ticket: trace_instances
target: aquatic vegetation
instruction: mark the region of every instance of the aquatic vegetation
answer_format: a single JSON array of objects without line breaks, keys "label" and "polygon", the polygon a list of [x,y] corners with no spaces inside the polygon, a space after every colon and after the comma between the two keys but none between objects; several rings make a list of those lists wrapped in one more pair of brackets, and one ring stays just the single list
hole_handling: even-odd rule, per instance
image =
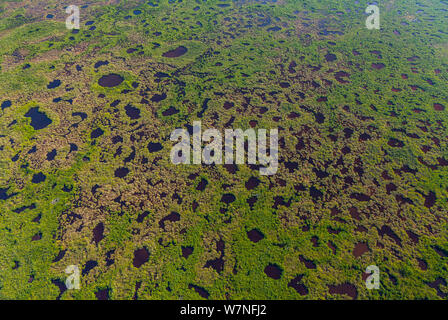
[{"label": "aquatic vegetation", "polygon": [[[448,51],[448,2],[428,0],[381,3],[381,30],[368,30],[365,25],[367,1],[229,1],[96,1],[83,8],[80,29],[66,30],[64,4],[52,1],[5,1],[0,18],[0,299],[437,299],[448,298],[448,129]],[[169,136],[176,129],[184,129],[193,136],[193,121],[201,121],[205,129],[278,129],[279,160],[276,175],[260,176],[258,164],[172,165],[169,152],[175,144]],[[70,265],[80,266],[81,290],[67,290],[65,270]],[[367,290],[365,269],[374,264],[381,270],[381,289]]]}]

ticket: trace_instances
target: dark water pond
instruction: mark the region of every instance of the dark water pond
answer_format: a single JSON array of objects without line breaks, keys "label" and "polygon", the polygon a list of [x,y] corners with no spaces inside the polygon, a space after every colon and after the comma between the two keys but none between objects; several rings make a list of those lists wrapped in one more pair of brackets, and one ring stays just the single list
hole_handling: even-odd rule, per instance
[{"label": "dark water pond", "polygon": [[204,191],[207,185],[208,185],[208,181],[206,179],[202,178],[196,189],[199,191]]},{"label": "dark water pond", "polygon": [[372,68],[378,70],[385,68],[385,64],[381,63],[372,63]]},{"label": "dark water pond", "polygon": [[60,292],[58,297],[57,298],[58,301],[62,295],[67,289],[65,284],[62,280],[58,279],[55,279],[51,280],[51,282],[58,287]]},{"label": "dark water pond", "polygon": [[111,266],[115,261],[112,257],[115,252],[115,249],[111,250],[106,253],[106,266]]},{"label": "dark water pond", "polygon": [[386,235],[393,239],[401,248],[402,245],[401,240],[393,230],[387,225],[383,225],[378,231],[378,232],[381,237],[385,237],[383,236]]},{"label": "dark water pond", "polygon": [[25,115],[25,117],[27,117],[31,118],[31,126],[36,130],[44,129],[45,128],[53,122],[50,118],[49,119],[45,113],[39,111],[39,107],[34,107],[29,109],[29,110]]},{"label": "dark water pond", "polygon": [[66,255],[64,254],[68,251],[66,250],[61,250],[58,254],[53,260],[52,262],[54,263],[59,261],[63,259],[62,258]]},{"label": "dark water pond", "polygon": [[95,297],[96,295],[97,300],[109,300],[109,294],[110,296],[109,290],[110,292],[109,288],[105,288],[107,289],[98,290],[100,291],[95,292]]},{"label": "dark water pond", "polygon": [[274,32],[280,31],[282,28],[277,26],[269,28],[268,27],[267,31]]},{"label": "dark water pond", "polygon": [[82,274],[83,276],[87,275],[90,271],[98,265],[97,261],[92,260],[88,260],[90,261],[87,261],[83,270],[82,269]]},{"label": "dark water pond", "polygon": [[355,245],[353,252],[353,254],[356,258],[361,256],[365,253],[369,251],[369,249],[366,243],[360,242]]},{"label": "dark water pond", "polygon": [[47,153],[47,160],[49,161],[53,161],[55,158],[57,154],[57,150],[55,149],[54,148],[51,152]]},{"label": "dark water pond", "polygon": [[223,271],[224,267],[224,261],[222,258],[218,258],[216,259],[207,261],[205,265],[204,264],[204,268],[207,268],[212,267],[216,272],[220,273]]},{"label": "dark water pond", "polygon": [[251,177],[245,184],[246,189],[248,190],[252,190],[259,186],[260,182],[261,182],[258,178],[254,177]]},{"label": "dark water pond", "polygon": [[438,111],[442,111],[445,110],[445,106],[439,103],[434,103],[434,110]]},{"label": "dark water pond", "polygon": [[310,186],[309,192],[310,196],[314,199],[312,200],[318,200],[318,199],[323,197],[323,193],[319,190],[313,186],[311,188]]},{"label": "dark water pond", "polygon": [[7,200],[12,197],[16,195],[18,194],[16,193],[12,194],[8,194],[8,192],[9,188],[0,188],[0,200]]},{"label": "dark water pond", "polygon": [[42,239],[42,233],[38,232],[40,233],[35,234],[32,238],[31,240],[33,241],[37,241]]},{"label": "dark water pond", "polygon": [[130,105],[125,106],[125,110],[128,117],[133,120],[139,119],[141,117],[140,114],[140,109],[137,108],[129,104]]},{"label": "dark water pond", "polygon": [[70,143],[70,152],[73,152],[78,150],[78,146],[76,144],[72,143]]},{"label": "dark water pond", "polygon": [[158,72],[153,75],[157,78],[169,78],[170,76],[169,74],[162,72]]},{"label": "dark water pond", "polygon": [[388,145],[392,147],[398,147],[400,148],[404,146],[404,143],[402,141],[395,138],[390,138],[388,142]]},{"label": "dark water pond", "polygon": [[439,246],[433,246],[434,251],[438,254],[443,258],[448,257],[448,251],[444,249]]},{"label": "dark water pond", "polygon": [[46,180],[46,176],[41,172],[38,173],[33,175],[32,182],[33,183],[37,184],[38,183],[44,182]]},{"label": "dark water pond", "polygon": [[269,264],[269,265],[265,267],[264,271],[267,276],[273,279],[277,280],[281,278],[283,270],[277,265],[273,264]]},{"label": "dark water pond", "polygon": [[116,169],[115,173],[115,177],[119,178],[123,178],[127,176],[129,172],[129,169],[125,167],[121,167],[117,169]]},{"label": "dark water pond", "polygon": [[107,65],[110,63],[107,61],[99,61],[95,63],[94,68],[98,68],[105,65]]},{"label": "dark water pond", "polygon": [[150,213],[149,211],[146,211],[138,215],[137,220],[138,223],[142,223],[144,220]]},{"label": "dark water pond", "polygon": [[149,142],[148,147],[149,152],[153,153],[156,152],[160,151],[164,148],[163,147],[160,143],[150,143]]},{"label": "dark water pond", "polygon": [[130,147],[132,148],[132,152],[129,155],[129,156],[124,159],[124,162],[127,163],[133,161],[135,159],[136,151],[134,146]]},{"label": "dark water pond", "polygon": [[328,286],[330,295],[331,294],[344,294],[349,296],[353,299],[356,299],[358,295],[358,293],[356,288],[353,284],[345,283],[344,284],[334,285],[330,285]]},{"label": "dark water pond", "polygon": [[224,194],[221,199],[221,203],[222,202],[226,204],[229,204],[235,201],[236,199],[235,195],[234,195],[230,193],[226,194]]},{"label": "dark water pond", "polygon": [[26,210],[32,210],[36,208],[36,206],[34,203],[28,206],[23,206],[13,210],[13,212],[18,213],[20,213]]},{"label": "dark water pond", "polygon": [[253,196],[249,198],[245,201],[249,204],[251,210],[253,210],[256,203],[258,199],[257,196]]},{"label": "dark water pond", "polygon": [[185,258],[187,258],[193,253],[194,249],[193,247],[188,246],[186,247],[182,247],[182,256]]},{"label": "dark water pond", "polygon": [[48,84],[47,87],[49,89],[53,89],[59,87],[61,85],[61,81],[56,79],[56,80],[53,81]]},{"label": "dark water pond", "polygon": [[118,86],[119,85],[124,81],[124,78],[121,76],[117,74],[111,74],[103,76],[98,80],[98,83],[100,86],[109,88]]},{"label": "dark water pond", "polygon": [[103,223],[99,223],[93,230],[93,239],[95,243],[99,243],[104,237],[104,225]]},{"label": "dark water pond", "polygon": [[301,282],[303,275],[299,275],[288,283],[288,287],[291,287],[297,291],[300,295],[304,296],[308,294],[309,292],[307,287],[303,284]]},{"label": "dark water pond", "polygon": [[91,133],[91,139],[95,139],[103,135],[104,133],[104,131],[100,128],[98,128],[94,130]]},{"label": "dark water pond", "polygon": [[183,46],[180,46],[175,49],[164,53],[163,56],[164,57],[172,58],[179,57],[187,53],[188,51],[188,49],[187,48]]},{"label": "dark water pond", "polygon": [[137,283],[136,281],[134,293],[133,300],[138,300],[138,292],[141,286],[142,282],[143,281],[138,281]]},{"label": "dark water pond", "polygon": [[165,223],[166,221],[175,222],[180,221],[180,214],[176,212],[171,212],[171,213],[163,218],[159,221],[159,226],[161,229],[165,229]]},{"label": "dark water pond", "polygon": [[362,193],[352,193],[350,196],[350,198],[355,199],[358,201],[362,202],[366,202],[371,200],[370,196],[367,195]]},{"label": "dark water pond", "polygon": [[134,256],[133,263],[134,267],[139,268],[145,263],[149,260],[149,251],[145,248],[141,248],[134,251]]},{"label": "dark water pond", "polygon": [[316,264],[311,260],[309,260],[303,257],[304,256],[299,256],[299,260],[303,263],[304,263],[306,268],[309,269],[316,269]]},{"label": "dark water pond", "polygon": [[11,107],[12,103],[10,100],[6,100],[4,101],[3,101],[1,105],[1,109],[3,110],[7,108]]},{"label": "dark water pond", "polygon": [[435,205],[437,199],[435,193],[432,191],[430,191],[428,195],[425,196],[425,201],[424,203],[425,207],[430,208]]},{"label": "dark water pond", "polygon": [[339,71],[335,73],[335,79],[340,83],[345,84],[350,82],[346,79],[344,78],[349,78],[351,75],[348,73],[344,71]]},{"label": "dark water pond", "polygon": [[167,97],[165,93],[161,93],[163,94],[154,94],[151,98],[150,100],[153,102],[159,102],[165,100]]},{"label": "dark water pond", "polygon": [[427,262],[421,259],[417,258],[418,264],[421,270],[426,271],[428,268],[428,266]]},{"label": "dark water pond", "polygon": [[172,106],[170,106],[167,110],[163,111],[162,114],[164,116],[169,116],[179,113],[179,110]]},{"label": "dark water pond", "polygon": [[264,239],[264,235],[260,231],[256,229],[253,229],[247,232],[248,239],[249,238],[252,242],[256,243]]},{"label": "dark water pond", "polygon": [[201,287],[191,284],[189,285],[189,289],[193,289],[202,297],[206,299],[208,299],[209,295],[210,295],[208,291]]},{"label": "dark water pond", "polygon": [[325,54],[325,58],[327,62],[332,62],[336,60],[337,60],[337,58],[335,54],[329,53],[326,56]]}]

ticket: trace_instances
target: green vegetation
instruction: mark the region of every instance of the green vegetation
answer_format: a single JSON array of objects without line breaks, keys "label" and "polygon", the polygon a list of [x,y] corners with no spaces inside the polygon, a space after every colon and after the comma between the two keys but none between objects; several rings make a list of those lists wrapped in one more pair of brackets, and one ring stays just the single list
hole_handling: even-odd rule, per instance
[{"label": "green vegetation", "polygon": [[[0,299],[397,299],[446,299],[448,295],[448,109],[447,1],[391,1],[381,5],[381,30],[365,29],[367,1],[235,1],[162,1],[100,1],[81,9],[81,29],[77,32],[65,29],[65,8],[57,1],[0,1],[0,249]],[[258,168],[247,166],[176,166],[170,163],[171,131],[191,125],[201,119],[203,128],[279,129],[280,163],[276,176],[260,176]],[[65,290],[66,266],[78,265],[81,272],[81,290]],[[377,265],[381,271],[381,289],[366,290],[364,272],[369,265]],[[118,85],[103,86],[100,79],[113,74]],[[166,53],[184,47],[188,50],[175,58]],[[262,238],[255,241],[248,236],[251,230]],[[31,116],[29,111],[37,106],[39,114]],[[233,201],[222,202],[225,194]],[[268,266],[280,276],[270,274]]]}]

